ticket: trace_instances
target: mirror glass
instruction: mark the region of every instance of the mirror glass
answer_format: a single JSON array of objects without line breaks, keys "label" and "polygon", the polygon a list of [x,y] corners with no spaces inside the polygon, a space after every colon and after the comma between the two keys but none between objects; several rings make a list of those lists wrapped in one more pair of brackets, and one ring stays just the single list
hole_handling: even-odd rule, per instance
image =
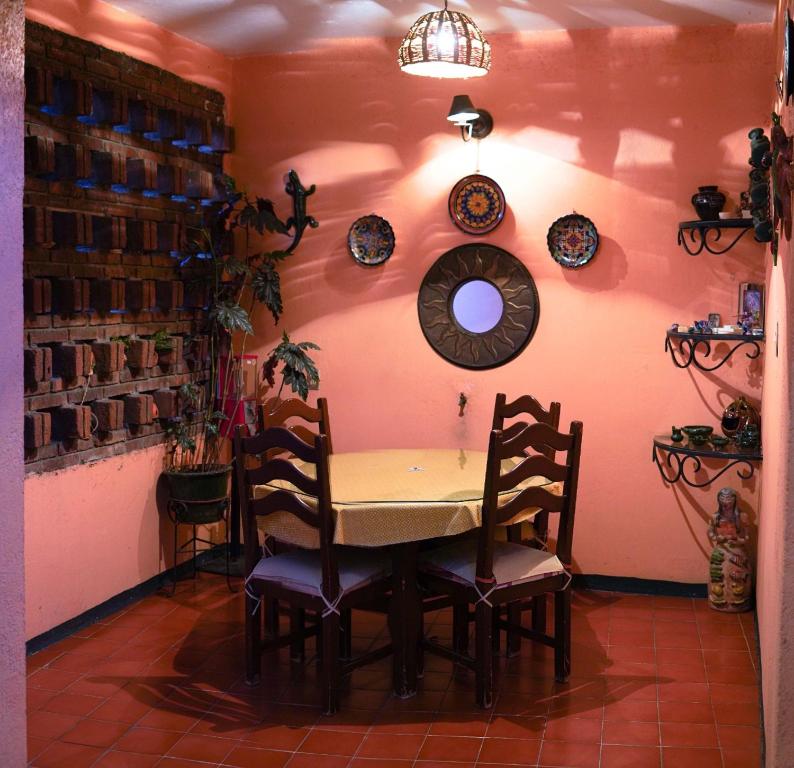
[{"label": "mirror glass", "polygon": [[452,313],[457,324],[465,330],[471,333],[486,333],[498,325],[502,317],[504,309],[504,303],[500,292],[494,284],[486,280],[478,279],[472,279],[462,284],[455,293],[452,302]]}]

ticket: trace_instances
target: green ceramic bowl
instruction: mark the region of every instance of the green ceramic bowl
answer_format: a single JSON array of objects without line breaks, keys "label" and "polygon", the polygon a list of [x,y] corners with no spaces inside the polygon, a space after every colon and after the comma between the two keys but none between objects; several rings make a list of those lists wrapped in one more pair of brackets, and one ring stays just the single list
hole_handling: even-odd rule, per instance
[{"label": "green ceramic bowl", "polygon": [[716,448],[723,447],[729,443],[730,439],[726,437],[714,435],[710,439],[710,441]]},{"label": "green ceramic bowl", "polygon": [[689,437],[693,439],[697,437],[702,438],[701,442],[705,442],[713,433],[713,427],[705,425],[689,425],[682,427],[682,431]]}]

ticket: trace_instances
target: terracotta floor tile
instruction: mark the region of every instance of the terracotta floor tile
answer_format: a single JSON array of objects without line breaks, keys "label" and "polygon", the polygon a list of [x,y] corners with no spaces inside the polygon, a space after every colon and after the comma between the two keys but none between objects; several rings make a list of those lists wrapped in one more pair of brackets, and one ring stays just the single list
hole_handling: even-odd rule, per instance
[{"label": "terracotta floor tile", "polygon": [[312,730],[300,746],[300,752],[324,755],[351,756],[355,754],[364,739],[363,734],[358,733]]},{"label": "terracotta floor tile", "polygon": [[56,712],[62,714],[85,716],[92,712],[99,706],[104,703],[105,699],[92,696],[88,696],[66,692],[61,692],[50,699],[42,709],[51,712]]},{"label": "terracotta floor tile", "polygon": [[478,764],[489,763],[505,765],[514,765],[533,766],[537,765],[541,743],[541,739],[521,739],[485,738],[478,759]]},{"label": "terracotta floor tile", "polygon": [[659,703],[660,720],[664,722],[694,723],[701,724],[714,724],[714,714],[712,706],[710,702],[674,702],[664,701]]},{"label": "terracotta floor tile", "polygon": [[656,747],[660,746],[659,727],[657,723],[614,721],[604,723],[603,744],[613,744],[629,746],[641,746]]},{"label": "terracotta floor tile", "polygon": [[212,762],[191,760],[180,758],[174,758],[166,756],[157,764],[157,768],[210,768],[211,765],[214,768],[216,764]]},{"label": "terracotta floor tile", "polygon": [[205,713],[190,709],[175,708],[171,709],[158,707],[150,710],[135,724],[139,726],[171,731],[188,732]]},{"label": "terracotta floor tile", "polygon": [[282,768],[293,757],[291,752],[261,749],[235,744],[230,752],[223,761],[223,766],[232,766],[236,768]]},{"label": "terracotta floor tile", "polygon": [[761,729],[757,727],[743,726],[719,725],[717,727],[718,737],[721,748],[725,749],[744,750],[760,749],[761,733]]},{"label": "terracotta floor tile", "polygon": [[115,746],[117,750],[136,753],[165,755],[176,742],[181,738],[183,734],[174,732],[147,728],[133,727],[119,739]]},{"label": "terracotta floor tile", "polygon": [[407,760],[371,759],[364,759],[356,758],[351,761],[349,768],[411,768],[415,763],[411,760]]},{"label": "terracotta floor tile", "polygon": [[475,764],[472,762],[467,763],[463,762],[459,762],[451,763],[442,761],[428,760],[419,760],[414,763],[414,768],[475,768]]},{"label": "terracotta floor tile", "polygon": [[604,717],[605,721],[623,721],[658,722],[658,703],[653,701],[618,700],[616,701],[608,701],[604,706]]},{"label": "terracotta floor tile", "polygon": [[419,755],[419,760],[433,760],[459,762],[475,762],[478,756],[483,742],[483,738],[436,736],[429,735],[422,746]]},{"label": "terracotta floor tile", "polygon": [[33,765],[37,768],[87,768],[93,765],[102,754],[104,749],[83,745],[54,742],[33,760]]},{"label": "terracotta floor tile", "polygon": [[714,702],[713,707],[714,709],[716,722],[721,725],[735,725],[758,726],[760,717],[759,708],[758,703],[722,702]]},{"label": "terracotta floor tile", "polygon": [[660,680],[658,684],[658,691],[659,701],[709,702],[710,698],[708,685],[704,683],[691,683],[671,680],[667,681]]},{"label": "terracotta floor tile", "polygon": [[661,768],[661,750],[657,747],[650,747],[611,745],[606,744],[602,747],[600,768]]},{"label": "terracotta floor tile", "polygon": [[721,752],[716,749],[698,749],[684,748],[662,747],[662,757],[664,768],[722,768]]},{"label": "terracotta floor tile", "polygon": [[28,735],[39,738],[53,740],[58,738],[73,728],[79,722],[80,718],[75,715],[67,715],[42,711],[29,714],[27,721]]},{"label": "terracotta floor tile", "polygon": [[109,747],[116,743],[129,728],[128,724],[94,720],[90,719],[83,719],[72,729],[60,737],[60,741],[98,747]]},{"label": "terracotta floor tile", "polygon": [[600,744],[602,736],[602,723],[600,719],[581,718],[573,716],[560,718],[550,717],[547,722],[544,734],[544,738],[552,740],[582,742]]},{"label": "terracotta floor tile", "polygon": [[234,746],[233,740],[204,735],[186,734],[168,750],[168,756],[191,760],[221,763]]},{"label": "terracotta floor tile", "polygon": [[424,735],[416,734],[389,734],[378,733],[367,735],[356,753],[356,758],[371,758],[405,760],[415,760],[424,741]]},{"label": "terracotta floor tile", "polygon": [[598,768],[600,757],[600,745],[585,744],[576,742],[551,741],[543,739],[539,765],[555,768]]},{"label": "terracotta floor tile", "polygon": [[723,768],[760,768],[760,754],[759,750],[745,750],[723,749],[722,753],[723,761]]},{"label": "terracotta floor tile", "polygon": [[55,692],[61,691],[80,679],[83,673],[70,670],[55,669],[46,667],[37,670],[27,677],[27,684],[34,688],[38,688]]},{"label": "terracotta floor tile", "polygon": [[350,762],[349,757],[325,755],[295,753],[287,764],[287,768],[346,768]]},{"label": "terracotta floor tile", "polygon": [[458,712],[452,713],[440,712],[435,715],[435,719],[430,728],[430,734],[435,735],[462,736],[481,737],[486,735],[491,717],[490,713],[466,713]]},{"label": "terracotta floor tile", "polygon": [[52,743],[53,739],[44,738],[40,738],[28,735],[27,738],[27,757],[29,762],[31,761],[48,747]]},{"label": "terracotta floor tile", "polygon": [[411,734],[426,734],[429,730],[431,726],[429,719],[423,716],[419,717],[414,713],[410,712],[401,712],[388,711],[378,713],[370,731],[372,733]]},{"label": "terracotta floor tile", "polygon": [[489,723],[486,735],[490,738],[514,738],[519,739],[526,738],[533,739],[542,737],[546,726],[546,720],[542,717],[515,717],[499,715],[494,715]]},{"label": "terracotta floor tile", "polygon": [[108,751],[94,764],[96,768],[153,768],[162,758],[158,755],[150,755],[138,754],[115,751]]},{"label": "terracotta floor tile", "polygon": [[662,744],[666,747],[688,747],[709,748],[718,746],[716,726],[709,724],[683,723],[672,723],[662,722],[661,727]]},{"label": "terracotta floor tile", "polygon": [[34,688],[28,686],[26,698],[26,712],[30,714],[41,709],[54,696],[58,693],[49,690]]},{"label": "terracotta floor tile", "polygon": [[285,725],[264,723],[251,727],[240,739],[262,748],[291,751],[296,751],[310,734],[310,729],[302,727],[296,727]]},{"label": "terracotta floor tile", "polygon": [[653,663],[656,661],[654,649],[649,647],[630,645],[611,645],[607,648],[607,655],[610,660],[615,661],[621,661],[647,663]]}]

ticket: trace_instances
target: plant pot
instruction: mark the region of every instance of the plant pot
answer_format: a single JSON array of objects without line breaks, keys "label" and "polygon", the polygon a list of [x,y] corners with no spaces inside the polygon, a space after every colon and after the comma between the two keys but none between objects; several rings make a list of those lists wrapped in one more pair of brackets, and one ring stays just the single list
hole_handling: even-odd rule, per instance
[{"label": "plant pot", "polygon": [[179,471],[172,470],[164,472],[169,484],[171,506],[180,523],[197,524],[206,524],[220,521],[223,517],[228,503],[231,465],[216,465],[205,469],[189,467]]},{"label": "plant pot", "polygon": [[700,219],[708,221],[717,220],[720,212],[724,206],[726,201],[725,195],[718,190],[717,186],[700,186],[698,192],[692,196],[691,201]]}]

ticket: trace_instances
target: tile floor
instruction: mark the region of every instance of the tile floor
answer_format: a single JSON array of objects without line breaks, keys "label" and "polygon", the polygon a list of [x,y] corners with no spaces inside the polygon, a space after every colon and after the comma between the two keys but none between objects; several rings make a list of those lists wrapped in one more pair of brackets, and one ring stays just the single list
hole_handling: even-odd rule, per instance
[{"label": "tile floor", "polygon": [[[542,766],[552,768],[754,768],[760,765],[758,687],[752,615],[732,616],[711,612],[703,600],[631,596],[579,591],[574,597],[573,674],[567,685],[553,684],[550,650],[523,643],[521,656],[499,662],[499,693],[493,711],[483,712],[473,706],[473,675],[429,655],[418,696],[403,702],[390,696],[390,660],[354,672],[339,715],[325,719],[317,707],[316,664],[290,665],[285,653],[268,655],[264,662],[265,681],[257,690],[248,689],[243,682],[241,595],[230,595],[222,578],[201,574],[197,584],[181,583],[175,597],[153,596],[28,658],[29,764],[41,768],[198,768],[212,766],[271,768],[468,768],[492,766]],[[383,616],[355,614],[356,647],[366,648],[386,632]],[[450,636],[450,613],[441,611],[428,622],[430,633],[445,641]]]}]

